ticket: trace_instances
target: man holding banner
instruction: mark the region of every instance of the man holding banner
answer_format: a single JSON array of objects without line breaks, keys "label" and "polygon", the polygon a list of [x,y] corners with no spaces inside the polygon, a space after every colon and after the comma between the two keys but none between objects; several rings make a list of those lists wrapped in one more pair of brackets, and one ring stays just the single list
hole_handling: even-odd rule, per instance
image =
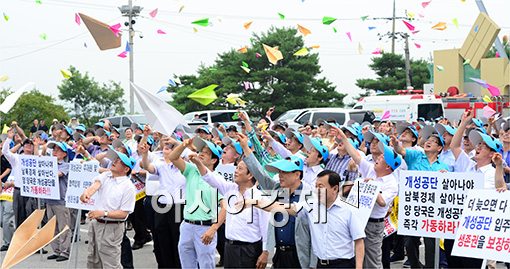
[{"label": "man holding banner", "polygon": [[[0,158],[1,162],[0,167],[0,176],[2,187],[0,190],[0,212],[1,224],[3,235],[2,237],[3,241],[0,251],[6,251],[9,246],[15,229],[14,220],[12,189],[8,184],[4,185],[7,181],[11,172],[12,167],[4,155],[0,152]],[[0,150],[2,149],[3,145],[4,144],[0,143]]]},{"label": "man holding banner", "polygon": [[[481,174],[484,179],[484,189],[506,188],[503,173],[502,162],[502,158],[501,154],[503,149],[501,142],[485,133],[483,129],[475,129],[466,134],[471,142],[475,147],[475,156],[471,159],[462,149],[461,144],[464,133],[467,129],[467,125],[471,123],[473,118],[471,111],[467,111],[463,114],[461,123],[451,142],[451,149],[455,158],[454,169],[459,172],[468,172]],[[454,240],[445,240],[445,249],[449,267],[481,267],[483,260],[474,258],[452,256],[451,254],[454,244]],[[495,171],[499,168],[499,174]],[[493,165],[493,161],[496,166],[496,169]]]},{"label": "man holding banner", "polygon": [[[69,168],[69,162],[72,158],[72,149],[64,142],[52,142],[47,145],[52,151],[53,156],[57,158],[58,168],[58,184],[60,191],[60,200],[54,200],[46,199],[46,213],[49,220],[54,216],[56,216],[57,224],[57,228],[54,234],[58,234],[64,230],[66,225],[72,226],[69,209],[65,207],[65,197],[67,189]],[[47,257],[48,261],[54,259],[58,262],[64,261],[69,259],[70,246],[71,240],[71,235],[69,231],[67,231],[51,243],[54,254]]]},{"label": "man holding banner", "polygon": [[[423,151],[408,148],[406,149],[400,146],[395,136],[391,136],[391,141],[394,146],[396,152],[402,155],[408,166],[408,170],[425,171],[448,171],[448,165],[441,162],[438,158],[445,144],[444,139],[432,126],[425,126],[421,132],[422,139],[426,141],[424,144]],[[412,268],[420,268],[419,251],[420,237],[412,236],[408,236],[405,240],[407,254]],[[436,247],[434,238],[424,237],[425,249],[425,268],[434,268],[435,251]]]}]

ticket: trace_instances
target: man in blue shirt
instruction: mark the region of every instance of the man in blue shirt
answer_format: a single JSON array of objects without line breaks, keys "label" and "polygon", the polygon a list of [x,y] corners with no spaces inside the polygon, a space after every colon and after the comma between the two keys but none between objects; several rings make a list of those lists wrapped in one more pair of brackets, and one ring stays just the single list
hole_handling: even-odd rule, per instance
[{"label": "man in blue shirt", "polygon": [[[410,149],[410,148],[405,149],[400,146],[395,136],[391,136],[391,141],[394,146],[395,151],[403,156],[408,166],[408,170],[425,171],[448,171],[449,168],[447,164],[441,162],[438,157],[442,151],[445,144],[444,139],[432,126],[425,126],[421,132],[422,139],[426,141],[423,147],[424,151]],[[405,242],[407,254],[412,268],[420,268],[419,253],[420,237],[406,236]],[[424,238],[425,248],[425,268],[434,268],[435,242],[435,238]]]}]

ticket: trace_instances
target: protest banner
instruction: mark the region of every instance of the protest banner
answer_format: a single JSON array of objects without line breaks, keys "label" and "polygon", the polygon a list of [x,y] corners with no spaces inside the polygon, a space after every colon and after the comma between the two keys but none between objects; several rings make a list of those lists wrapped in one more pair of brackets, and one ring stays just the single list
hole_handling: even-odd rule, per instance
[{"label": "protest banner", "polygon": [[460,224],[460,219],[466,198],[468,190],[479,189],[483,189],[484,177],[476,173],[464,173],[448,172],[444,173],[428,171],[401,171],[399,183],[399,197],[400,209],[398,213],[398,234],[425,237],[451,239],[455,239],[455,234]]},{"label": "protest banner", "polygon": [[384,237],[386,237],[396,232],[398,227],[398,209],[399,205],[398,201],[400,197],[396,196],[393,201],[393,204],[390,215],[389,215],[385,218],[384,225],[385,225],[384,232]]},{"label": "protest banner", "polygon": [[478,190],[474,191],[469,191],[468,194],[461,219],[461,224],[456,235],[452,255],[500,261],[510,262],[510,192],[499,193],[495,190]]},{"label": "protest banner", "polygon": [[132,175],[130,178],[132,182],[135,187],[136,191],[136,201],[137,201],[144,198],[146,196],[145,189],[145,184],[142,180],[138,174],[134,174],[136,175]]},{"label": "protest banner", "polygon": [[380,182],[374,181],[373,180],[366,182],[363,181],[365,180],[360,178],[355,181],[353,186],[345,202],[350,205],[349,207],[360,220],[363,225],[367,224],[371,214],[376,201],[378,195],[380,191]]},{"label": "protest banner", "polygon": [[84,203],[80,201],[80,197],[85,189],[86,189],[93,184],[93,180],[99,175],[98,168],[99,170],[99,162],[94,160],[82,163],[78,161],[74,161],[69,164],[68,186],[65,199],[66,203],[66,207],[70,208],[86,210],[93,210],[95,202],[98,196],[97,192],[91,197],[89,203]]},{"label": "protest banner", "polygon": [[234,180],[234,175],[236,168],[236,166],[234,165],[224,165],[220,163],[216,168],[215,171],[222,175],[225,179],[226,181],[233,182]]},{"label": "protest banner", "polygon": [[58,173],[57,161],[56,157],[25,155],[19,155],[20,162],[20,166],[18,166],[16,174],[20,176],[22,185],[20,189],[22,196],[54,200],[60,200],[60,195]]}]

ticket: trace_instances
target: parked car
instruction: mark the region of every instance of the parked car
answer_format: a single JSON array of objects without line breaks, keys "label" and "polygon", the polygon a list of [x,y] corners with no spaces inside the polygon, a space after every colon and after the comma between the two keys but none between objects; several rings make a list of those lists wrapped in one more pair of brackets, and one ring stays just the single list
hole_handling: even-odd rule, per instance
[{"label": "parked car", "polygon": [[[222,123],[228,126],[233,125],[237,125],[238,121],[239,121],[236,117],[237,110],[206,110],[202,111],[198,111],[190,112],[184,115],[184,118],[193,131],[200,126],[207,125],[212,126],[216,123]],[[242,112],[246,113],[245,111]]]},{"label": "parked car", "polygon": [[121,135],[121,138],[124,138],[124,130],[129,127],[130,127],[132,123],[143,124],[147,124],[147,120],[144,114],[136,114],[134,115],[122,115],[104,118],[105,120],[109,120],[114,127],[118,129]]},{"label": "parked car", "polygon": [[317,125],[318,121],[322,119],[323,120],[334,119],[338,124],[343,125],[352,120],[353,120],[361,124],[362,122],[366,121],[371,123],[375,118],[375,116],[373,112],[366,110],[353,109],[333,108],[312,108],[303,113],[302,113],[293,120],[291,122],[287,121],[290,128],[298,129],[301,126],[307,123],[311,123]]},{"label": "parked car", "polygon": [[312,108],[306,108],[304,109],[295,109],[289,110],[280,115],[279,117],[274,120],[274,122],[285,122],[288,124],[292,124],[303,114],[311,109]]}]

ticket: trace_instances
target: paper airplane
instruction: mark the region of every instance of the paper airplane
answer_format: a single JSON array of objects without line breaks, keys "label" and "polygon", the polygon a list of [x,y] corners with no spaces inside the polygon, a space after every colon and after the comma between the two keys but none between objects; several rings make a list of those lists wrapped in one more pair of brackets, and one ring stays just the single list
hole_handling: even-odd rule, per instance
[{"label": "paper airplane", "polygon": [[10,78],[6,75],[1,75],[0,78],[0,82],[4,82],[8,80]]},{"label": "paper airplane", "polygon": [[431,0],[427,2],[422,2],[421,4],[423,8],[426,8],[431,2]]},{"label": "paper airplane", "polygon": [[332,17],[324,16],[322,20],[322,23],[325,25],[329,25],[333,23],[333,22],[337,20],[337,19]]},{"label": "paper airplane", "polygon": [[203,19],[197,20],[192,22],[192,24],[198,25],[203,27],[207,27],[209,24],[209,18],[205,18]]},{"label": "paper airplane", "polygon": [[308,29],[298,24],[297,23],[298,31],[301,33],[305,36],[309,35],[310,33],[311,35],[311,31]]},{"label": "paper airplane", "polygon": [[267,57],[270,63],[271,63],[274,65],[276,65],[278,61],[283,59],[283,56],[281,51],[279,51],[277,47],[271,47],[265,44],[263,44],[263,47],[265,51]]},{"label": "paper airplane", "polygon": [[243,47],[239,49],[238,48],[238,52],[243,53],[243,54],[248,52],[248,50],[247,46],[245,46]]},{"label": "paper airplane", "polygon": [[179,125],[187,126],[186,120],[185,120],[183,115],[173,107],[164,101],[155,96],[155,95],[131,82],[135,94],[139,102],[145,116],[152,129],[166,135],[170,136]]},{"label": "paper airplane", "polygon": [[218,87],[218,85],[214,84],[212,84],[208,86],[200,89],[196,91],[189,95],[187,97],[205,106],[211,103],[218,98],[217,97],[217,96],[214,90],[214,89]]},{"label": "paper airplane", "polygon": [[243,66],[240,66],[242,70],[246,72],[246,73],[250,73],[251,69],[247,67]]},{"label": "paper airplane", "polygon": [[8,113],[10,110],[15,104],[20,97],[27,89],[29,87],[34,85],[35,84],[31,82],[26,84],[5,98],[3,102],[0,105],[0,111],[4,113]]},{"label": "paper airplane", "polygon": [[436,24],[437,25],[432,26],[432,29],[438,30],[442,30],[440,31],[447,29],[447,26],[445,22],[440,22]]},{"label": "paper airplane", "polygon": [[158,29],[157,32],[159,34],[166,34],[166,32],[160,29]]},{"label": "paper airplane", "polygon": [[244,23],[243,26],[246,30],[248,30],[252,24],[253,22],[254,21],[251,21]]},{"label": "paper airplane", "polygon": [[81,13],[78,13],[96,42],[100,50],[106,50],[121,47],[121,37],[116,35],[110,30],[110,26],[102,22]]},{"label": "paper airplane", "polygon": [[415,30],[415,26],[404,20],[402,21],[410,31],[414,31]]},{"label": "paper airplane", "polygon": [[55,235],[56,221],[56,216],[52,217],[42,228],[38,229],[44,216],[45,210],[36,209],[16,230],[14,233],[8,249],[2,264],[2,268],[10,268],[18,264],[63,234],[70,231],[67,225],[64,228],[59,234]]},{"label": "paper airplane", "polygon": [[63,79],[68,79],[72,77],[72,73],[69,71],[65,69],[61,69],[60,71],[62,75],[65,78]]},{"label": "paper airplane", "polygon": [[229,93],[226,99],[226,100],[228,103],[242,107],[245,107],[247,102],[241,99],[239,94]]},{"label": "paper airplane", "polygon": [[75,13],[75,22],[77,25],[81,25],[81,21],[80,17],[78,13]]},{"label": "paper airplane", "polygon": [[153,18],[155,18],[158,12],[158,8],[155,9],[150,12],[149,11],[149,15]]},{"label": "paper airplane", "polygon": [[293,55],[296,56],[305,56],[309,54],[309,52],[307,48],[305,47],[303,48],[302,48],[294,53]]}]

